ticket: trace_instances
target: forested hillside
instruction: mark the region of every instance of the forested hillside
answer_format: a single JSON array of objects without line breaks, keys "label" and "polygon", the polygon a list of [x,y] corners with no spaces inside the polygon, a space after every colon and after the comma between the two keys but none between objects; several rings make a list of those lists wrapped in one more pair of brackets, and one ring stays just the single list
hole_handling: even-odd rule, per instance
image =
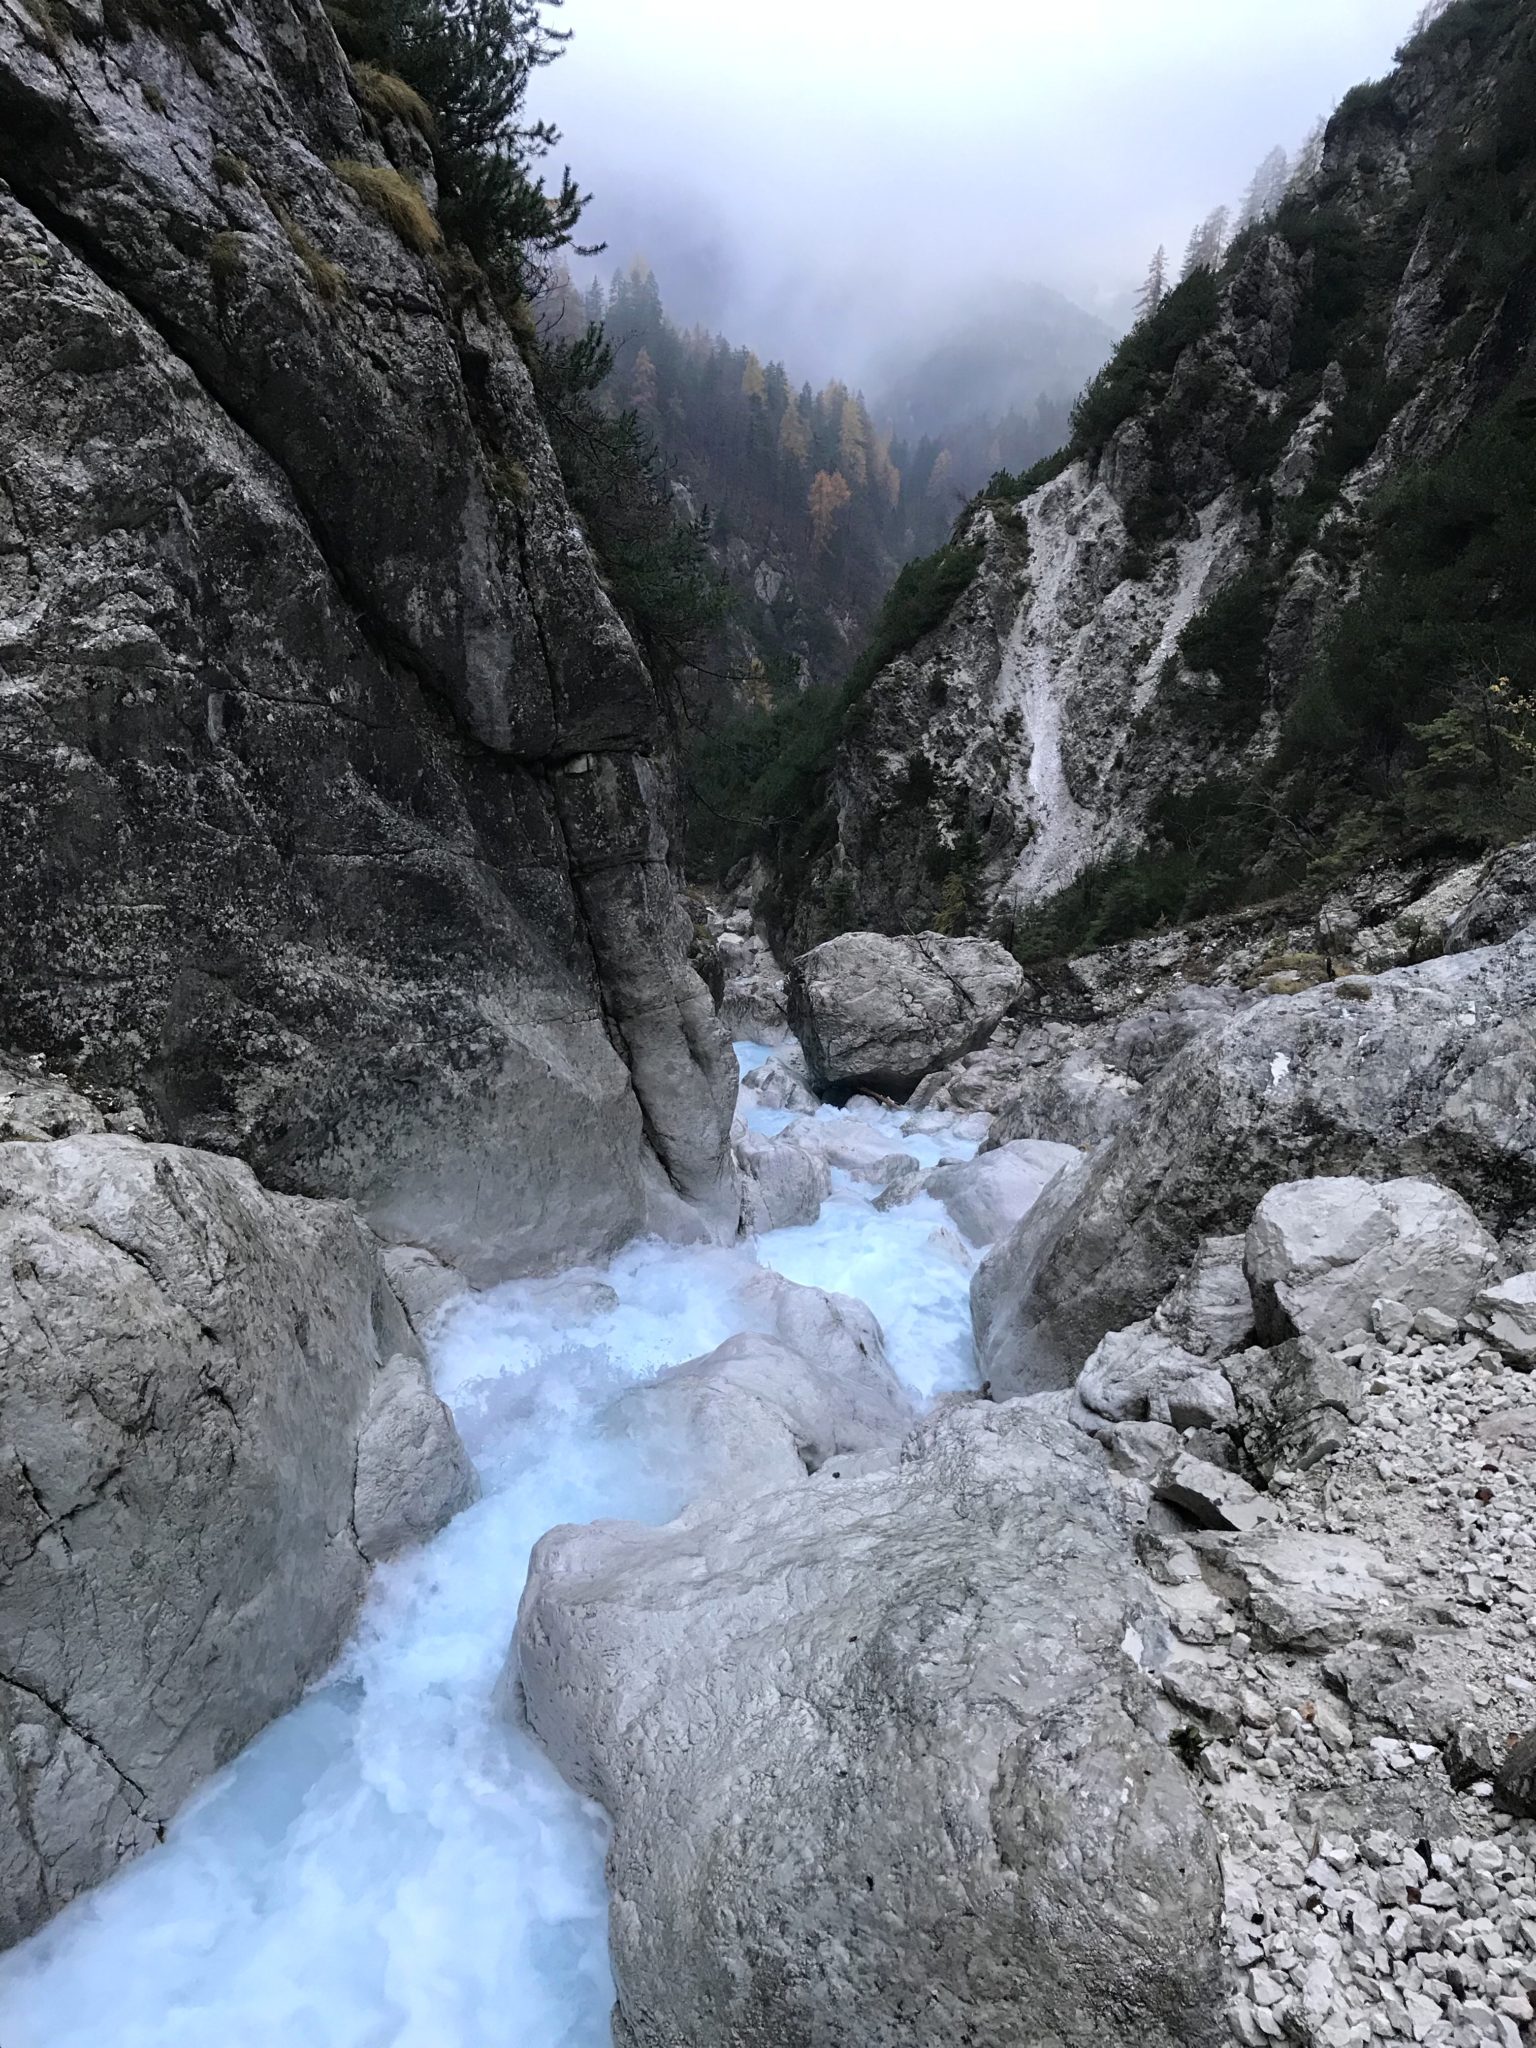
[{"label": "forested hillside", "polygon": [[1174,288],[1151,291],[1144,316],[1077,404],[1067,447],[1031,475],[998,476],[958,525],[946,583],[965,592],[931,640],[894,646],[808,743],[798,730],[762,750],[802,764],[794,787],[714,796],[745,821],[728,848],[774,847],[783,923],[800,939],[844,921],[893,929],[941,918],[953,930],[992,925],[1028,951],[1083,945],[1293,890],[1320,890],[1369,861],[1480,849],[1529,831],[1536,820],[1536,395],[1529,349],[1536,318],[1536,25],[1518,0],[1461,0],[1419,29],[1390,76],[1347,95],[1303,172],[1226,245],[1221,231]]}]

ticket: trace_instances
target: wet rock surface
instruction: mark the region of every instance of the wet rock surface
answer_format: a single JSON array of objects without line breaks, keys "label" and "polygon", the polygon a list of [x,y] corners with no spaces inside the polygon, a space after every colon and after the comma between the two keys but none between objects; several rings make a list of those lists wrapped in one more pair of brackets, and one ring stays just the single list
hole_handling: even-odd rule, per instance
[{"label": "wet rock surface", "polygon": [[1218,2044],[1217,1867],[1193,1782],[1159,1735],[1153,1697],[1128,1648],[1154,1627],[1152,1593],[1133,1563],[1117,1500],[1085,1438],[1031,1406],[960,1402],[921,1424],[886,1470],[841,1473],[835,1458],[791,1490],[759,1495],[730,1513],[702,1503],[664,1530],[615,1523],[555,1531],[538,1546],[519,1621],[517,1668],[525,1713],[565,1775],[604,1804],[616,1824],[609,1865],[618,2039],[646,2048],[681,2042],[895,2044],[918,2036],[1012,2045],[1036,2031],[1064,2043]]},{"label": "wet rock surface", "polygon": [[334,1656],[357,1611],[371,1561],[435,1530],[474,1495],[473,1475],[367,1233],[346,1206],[268,1194],[240,1162],[109,1134],[0,1145],[0,1809],[0,1941],[17,1939],[127,1856],[147,1847],[193,1788],[293,1701]]}]

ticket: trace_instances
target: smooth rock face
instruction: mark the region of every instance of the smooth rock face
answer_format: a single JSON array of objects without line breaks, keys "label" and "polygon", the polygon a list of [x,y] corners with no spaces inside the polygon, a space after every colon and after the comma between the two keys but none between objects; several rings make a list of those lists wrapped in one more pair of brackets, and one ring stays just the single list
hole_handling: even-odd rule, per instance
[{"label": "smooth rock face", "polygon": [[1423,1175],[1462,1195],[1486,1226],[1514,1220],[1536,1205],[1536,956],[1536,930],[1499,947],[1397,970],[1367,982],[1368,1000],[1345,1000],[1330,987],[1257,1004],[1201,1038],[1149,1084],[1136,1117],[1066,1185],[1050,1191],[982,1264],[972,1294],[983,1373],[1010,1384],[1066,1385],[1103,1335],[1152,1312],[1202,1237],[1245,1229],[1267,1189],[1303,1174]]},{"label": "smooth rock face", "polygon": [[433,1530],[472,1495],[473,1480],[447,1412],[431,1393],[408,1325],[380,1270],[371,1240],[346,1206],[268,1194],[238,1161],[98,1134],[0,1150],[0,1720],[0,1938],[17,1938],[151,1840],[188,1793],[291,1702],[338,1651],[364,1590],[367,1560]]},{"label": "smooth rock face", "polygon": [[956,1227],[971,1245],[982,1248],[1013,1229],[1058,1174],[1073,1171],[1081,1162],[1081,1153],[1073,1147],[1025,1139],[979,1155],[971,1161],[951,1162],[931,1170],[926,1179],[925,1190],[942,1203]]},{"label": "smooth rock face", "polygon": [[906,1443],[899,1466],[834,1480],[830,1471],[744,1503],[702,1504],[663,1530],[616,1522],[554,1531],[537,1548],[519,1619],[516,1667],[528,1720],[569,1782],[600,1800],[613,1819],[611,1941],[619,2001],[614,2033],[629,2048],[907,2048],[917,2040],[1002,2048],[1055,2041],[1066,2048],[1216,2048],[1222,2040],[1216,1924],[1222,1895],[1210,1832],[1187,1773],[1155,1729],[1145,1682],[1123,1653],[1128,1627],[1159,1633],[1099,1452],[1071,1428],[1029,1406],[964,1402],[938,1411]]},{"label": "smooth rock face", "polygon": [[[736,1193],[728,1146],[735,1064],[687,956],[690,930],[671,879],[661,705],[572,516],[515,342],[487,298],[449,294],[437,264],[412,252],[329,168],[333,159],[383,159],[319,0],[211,0],[169,35],[130,9],[103,33],[98,11],[63,0],[49,34],[23,9],[0,36],[0,407],[6,426],[0,596],[10,688],[0,701],[0,850],[9,886],[0,942],[5,1041],[101,1091],[137,1093],[152,1136],[240,1156],[286,1192],[354,1198],[383,1237],[426,1246],[482,1282],[608,1251],[643,1229],[735,1231]],[[386,130],[407,176],[424,173],[403,123]],[[344,279],[326,298],[306,250]]]},{"label": "smooth rock face", "polygon": [[788,978],[788,1017],[805,1053],[813,1079],[825,1090],[846,1094],[862,1088],[904,1098],[924,1075],[985,1042],[1023,986],[1023,970],[1002,947],[985,940],[955,939],[928,932],[895,938],[858,931],[828,941],[793,961]]},{"label": "smooth rock face", "polygon": [[621,1404],[626,1425],[648,1444],[655,1458],[673,1460],[683,1448],[706,1493],[747,1495],[791,1485],[840,1455],[854,1456],[897,1444],[912,1421],[911,1403],[878,1347],[869,1355],[845,1348],[834,1362],[809,1356],[777,1337],[747,1333],[733,1337],[707,1355],[674,1368],[626,1396]]},{"label": "smooth rock face", "polygon": [[1246,1234],[1245,1261],[1260,1340],[1270,1345],[1299,1334],[1329,1346],[1368,1326],[1373,1302],[1382,1296],[1401,1303],[1410,1317],[1420,1309],[1435,1309],[1459,1317],[1498,1265],[1498,1245],[1460,1198],[1430,1181],[1404,1179],[1375,1183],[1344,1175],[1289,1182],[1270,1190],[1262,1199]]}]

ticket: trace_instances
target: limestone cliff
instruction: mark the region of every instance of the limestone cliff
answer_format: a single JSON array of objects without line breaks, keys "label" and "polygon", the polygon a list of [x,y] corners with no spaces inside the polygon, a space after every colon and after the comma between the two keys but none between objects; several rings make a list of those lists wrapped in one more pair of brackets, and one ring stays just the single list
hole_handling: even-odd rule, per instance
[{"label": "limestone cliff", "polygon": [[[515,341],[476,270],[437,236],[430,151],[408,123],[366,111],[319,0],[8,0],[0,25],[0,827],[6,874],[0,1033],[12,1053],[45,1060],[157,1138],[242,1155],[271,1188],[354,1199],[382,1236],[426,1244],[480,1279],[591,1255],[646,1227],[735,1229],[736,1195],[727,1153],[735,1074],[688,948],[670,868],[663,709],[570,511]],[[419,198],[400,229],[378,210],[404,178]]]},{"label": "limestone cliff", "polygon": [[[1217,273],[1198,271],[1137,328],[1079,405],[1071,447],[1040,477],[997,479],[957,535],[981,550],[979,572],[943,627],[891,664],[848,712],[837,751],[820,850],[785,879],[790,940],[808,944],[831,928],[1011,930],[1017,915],[1132,857],[1148,899],[1112,937],[1289,886],[1321,855],[1495,842],[1532,826],[1510,797],[1495,735],[1483,764],[1470,726],[1462,781],[1444,767],[1453,733],[1424,742],[1414,720],[1461,716],[1531,630],[1524,541],[1479,527],[1480,425],[1503,465],[1524,447],[1533,318],[1529,114],[1536,67],[1528,12],[1503,0],[1462,0],[1407,48],[1391,78],[1349,96],[1329,126],[1321,165],[1270,220],[1244,232]],[[1392,531],[1442,523],[1422,561],[1396,562]],[[1393,642],[1404,610],[1389,583],[1399,572],[1424,620],[1413,645]],[[1484,498],[1524,496],[1513,476],[1486,482]],[[1418,476],[1422,502],[1403,511],[1398,495]]]}]

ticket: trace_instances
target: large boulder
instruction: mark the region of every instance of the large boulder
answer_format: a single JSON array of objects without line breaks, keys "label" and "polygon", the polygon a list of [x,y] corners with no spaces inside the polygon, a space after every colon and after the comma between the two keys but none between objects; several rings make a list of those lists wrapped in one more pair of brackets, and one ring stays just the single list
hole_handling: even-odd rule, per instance
[{"label": "large boulder", "polygon": [[1508,1363],[1526,1371],[1536,1368],[1536,1271],[1526,1271],[1480,1291],[1467,1314],[1468,1325],[1486,1336]]},{"label": "large boulder", "polygon": [[148,1846],[193,1788],[291,1703],[335,1655],[358,1608],[370,1560],[434,1529],[474,1494],[473,1476],[367,1234],[346,1206],[268,1194],[239,1162],[108,1134],[0,1146],[0,1764],[0,1942],[21,1936],[131,1853]]},{"label": "large boulder", "polygon": [[889,2048],[918,2040],[1000,2048],[1050,2041],[1074,2048],[1214,2048],[1222,2041],[1217,1934],[1221,1889],[1212,1835],[1191,1780],[1159,1732],[1145,1684],[1125,1648],[1161,1639],[1151,1591],[1132,1563],[1121,1509],[1097,1449],[1032,1405],[964,1402],[938,1411],[883,1471],[819,1475],[751,1499],[699,1505],[665,1529],[611,1522],[554,1531],[537,1546],[520,1614],[514,1671],[525,1716],[566,1778],[612,1816],[610,1941],[619,1997],[614,2036],[628,2048]]},{"label": "large boulder", "polygon": [[1368,1327],[1373,1301],[1385,1296],[1412,1311],[1436,1308],[1458,1319],[1498,1266],[1498,1246],[1460,1197],[1434,1183],[1408,1177],[1374,1184],[1352,1176],[1323,1177],[1281,1184],[1264,1195],[1246,1234],[1245,1261],[1260,1341],[1271,1345],[1300,1334],[1327,1346]]},{"label": "large boulder", "polygon": [[1023,972],[1008,952],[990,941],[948,938],[933,932],[893,937],[856,931],[829,940],[793,961],[788,980],[788,1018],[803,1048],[813,1078],[825,1092],[844,1097],[863,1088],[904,1099],[924,1075],[984,1043],[1023,987]]},{"label": "large boulder", "polygon": [[1448,952],[1484,946],[1510,938],[1523,929],[1536,923],[1536,839],[1529,839],[1492,854],[1485,864],[1470,898],[1450,920],[1443,935]]},{"label": "large boulder", "polygon": [[735,1154],[742,1177],[742,1227],[749,1235],[816,1221],[822,1202],[831,1192],[831,1169],[825,1158],[811,1150],[746,1130],[735,1142]]},{"label": "large boulder", "polygon": [[1009,1086],[999,1090],[993,1132],[994,1142],[1005,1143],[1025,1138],[1063,1142],[1088,1150],[1119,1129],[1134,1115],[1143,1085],[1124,1071],[1107,1064],[1100,1051],[1080,1046],[1044,1061],[1012,1056],[1016,1067]]},{"label": "large boulder", "polygon": [[949,1162],[930,1171],[925,1182],[926,1191],[942,1203],[959,1232],[974,1247],[988,1246],[1015,1226],[1058,1174],[1074,1170],[1083,1157],[1076,1147],[1022,1139],[966,1161]]},{"label": "large boulder", "polygon": [[1236,1419],[1232,1389],[1223,1374],[1158,1333],[1148,1321],[1106,1335],[1082,1369],[1076,1384],[1077,1399],[1092,1415],[1108,1421],[1151,1420],[1179,1428],[1226,1427]]},{"label": "large boulder", "polygon": [[1136,1117],[1068,1183],[1057,1183],[985,1261],[972,1288],[982,1371],[1013,1385],[1065,1386],[1106,1331],[1123,1327],[1154,1310],[1203,1236],[1244,1230],[1267,1189],[1307,1174],[1425,1175],[1460,1193],[1486,1226],[1513,1223],[1536,1205],[1536,930],[1504,945],[1259,1003],[1198,1040],[1148,1086]]},{"label": "large boulder", "polygon": [[671,1471],[681,1458],[703,1492],[750,1494],[791,1484],[832,1460],[896,1446],[912,1420],[912,1403],[877,1346],[872,1354],[845,1347],[834,1362],[810,1356],[775,1336],[743,1332],[702,1357],[673,1368],[625,1396],[620,1410],[624,1424]]}]

